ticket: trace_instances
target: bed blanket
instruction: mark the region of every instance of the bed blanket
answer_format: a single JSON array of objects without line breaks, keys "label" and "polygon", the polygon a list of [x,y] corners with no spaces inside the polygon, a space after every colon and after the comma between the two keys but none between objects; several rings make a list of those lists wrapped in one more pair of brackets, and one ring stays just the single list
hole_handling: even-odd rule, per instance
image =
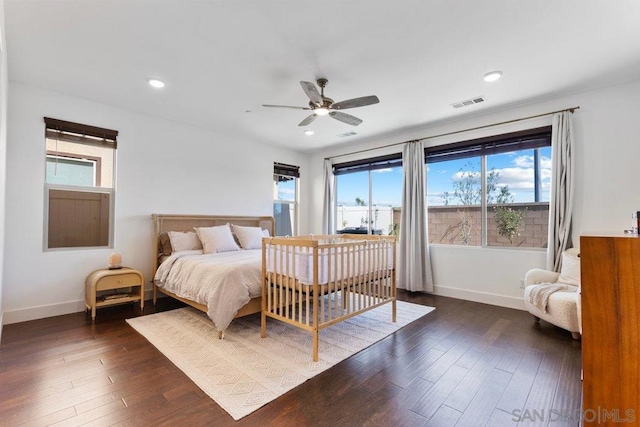
[{"label": "bed blanket", "polygon": [[553,293],[560,291],[575,292],[577,288],[576,287],[560,283],[540,283],[533,288],[529,294],[529,302],[536,307],[545,313],[547,312],[548,300]]},{"label": "bed blanket", "polygon": [[207,314],[219,331],[224,331],[228,326],[238,311],[253,298],[261,295],[261,249],[208,254],[204,254],[200,251],[185,251],[172,254],[161,264],[156,273],[154,280],[157,285],[181,297],[206,305],[208,309]]}]

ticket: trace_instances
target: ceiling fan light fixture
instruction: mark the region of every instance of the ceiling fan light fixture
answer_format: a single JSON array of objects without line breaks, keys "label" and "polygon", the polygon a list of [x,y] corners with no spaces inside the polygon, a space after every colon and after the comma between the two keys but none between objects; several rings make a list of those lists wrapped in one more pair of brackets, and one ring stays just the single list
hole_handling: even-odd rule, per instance
[{"label": "ceiling fan light fixture", "polygon": [[485,82],[493,82],[499,80],[502,76],[502,71],[492,71],[485,74],[484,74],[483,78]]},{"label": "ceiling fan light fixture", "polygon": [[147,81],[149,85],[155,88],[159,89],[165,87],[165,83],[162,81],[158,79],[153,78],[149,78]]},{"label": "ceiling fan light fixture", "polygon": [[305,130],[304,133],[305,135],[310,136],[314,134],[314,131],[312,130]]},{"label": "ceiling fan light fixture", "polygon": [[325,107],[321,107],[314,109],[314,113],[320,116],[325,116],[329,114],[329,110]]}]

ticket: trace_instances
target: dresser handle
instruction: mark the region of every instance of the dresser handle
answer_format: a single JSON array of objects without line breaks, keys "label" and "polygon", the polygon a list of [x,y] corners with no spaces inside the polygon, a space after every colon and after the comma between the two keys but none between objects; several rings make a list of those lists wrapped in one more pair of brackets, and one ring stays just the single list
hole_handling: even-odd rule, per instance
[{"label": "dresser handle", "polygon": [[118,280],[118,283],[122,283],[122,280]]}]

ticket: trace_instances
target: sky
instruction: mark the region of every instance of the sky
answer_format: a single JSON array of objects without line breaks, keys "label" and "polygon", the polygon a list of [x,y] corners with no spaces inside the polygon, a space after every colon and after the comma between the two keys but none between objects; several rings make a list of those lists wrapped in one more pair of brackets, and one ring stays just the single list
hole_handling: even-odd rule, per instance
[{"label": "sky", "polygon": [[[533,162],[534,150],[522,150],[520,151],[487,156],[487,171],[494,170],[498,175],[496,183],[498,188],[507,185],[514,202],[534,202],[534,173]],[[480,176],[480,158],[471,158],[427,164],[427,192],[428,204],[434,206],[445,204],[443,193],[450,192],[449,205],[460,204],[459,200],[453,196],[455,183],[460,181],[463,176],[470,172]],[[398,167],[371,171],[373,204],[382,205],[401,206],[402,192],[402,167]],[[338,205],[355,205],[356,197],[361,199],[368,205],[368,189],[369,171],[336,176],[337,186],[336,198]],[[551,172],[551,147],[540,148],[541,184],[541,194],[540,201],[549,201],[549,191]]]}]

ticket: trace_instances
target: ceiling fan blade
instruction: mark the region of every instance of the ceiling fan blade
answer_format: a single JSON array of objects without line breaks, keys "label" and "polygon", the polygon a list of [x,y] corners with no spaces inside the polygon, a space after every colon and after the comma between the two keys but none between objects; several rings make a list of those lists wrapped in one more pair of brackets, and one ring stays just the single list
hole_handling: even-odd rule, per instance
[{"label": "ceiling fan blade", "polygon": [[301,122],[300,122],[298,126],[305,126],[311,123],[316,119],[317,115],[315,113],[307,117]]},{"label": "ceiling fan blade", "polygon": [[366,96],[364,97],[355,98],[343,101],[337,102],[331,105],[331,109],[338,110],[342,110],[352,108],[365,106],[375,104],[380,102],[377,96]]},{"label": "ceiling fan blade", "polygon": [[316,87],[314,83],[304,81],[300,81],[301,86],[306,94],[312,102],[320,106],[323,102],[322,98]]},{"label": "ceiling fan blade", "polygon": [[262,104],[263,107],[276,108],[284,108],[302,110],[311,110],[311,108],[307,107],[288,106],[282,105],[274,105]]},{"label": "ceiling fan blade", "polygon": [[329,114],[332,118],[353,126],[357,126],[362,123],[362,120],[354,116],[344,113],[332,111]]}]

